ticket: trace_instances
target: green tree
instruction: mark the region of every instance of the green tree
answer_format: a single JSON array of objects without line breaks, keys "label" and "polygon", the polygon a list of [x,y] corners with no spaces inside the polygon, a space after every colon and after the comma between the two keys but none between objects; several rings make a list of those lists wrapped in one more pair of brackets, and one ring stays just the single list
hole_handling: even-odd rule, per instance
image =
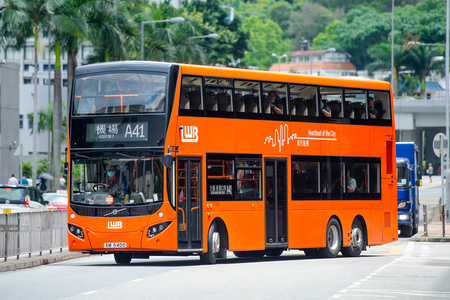
[{"label": "green tree", "polygon": [[322,31],[324,30],[329,23],[333,20],[333,16],[332,12],[325,7],[318,4],[306,2],[302,7],[301,12],[292,12],[290,15],[290,19],[289,36],[293,41],[294,49],[301,49],[303,44],[303,40],[304,38],[311,41],[315,37]]},{"label": "green tree", "polygon": [[404,85],[403,86],[399,91],[399,94],[401,94],[405,93],[409,96],[414,96],[415,94],[416,89],[418,86],[419,80],[416,76],[412,76],[408,75],[403,78]]},{"label": "green tree", "polygon": [[[41,25],[45,24],[48,12],[46,0],[6,0],[0,10],[1,25],[0,30],[3,40],[2,44],[6,48],[11,47],[19,51],[25,44],[27,38],[34,36],[34,65],[38,67],[38,54],[37,50],[39,41],[38,36]],[[38,115],[38,93],[37,68],[34,68],[33,77],[34,88],[33,93],[33,107],[34,115]],[[33,158],[32,162],[33,166],[33,178],[36,178],[37,164],[37,135],[33,135]],[[33,130],[37,132],[37,119],[33,123]]]},{"label": "green tree", "polygon": [[[48,107],[44,110],[40,110],[37,115],[38,115],[38,128],[37,132],[50,131],[51,138],[52,142],[50,151],[52,152],[51,157],[54,157],[54,151],[60,152],[61,142],[57,142],[55,138],[56,133],[54,130],[54,122],[53,103],[49,103]],[[64,116],[61,122],[61,126],[62,130],[60,132],[60,141],[65,141],[67,138],[67,118],[68,117]],[[55,179],[57,175],[59,179],[60,172],[58,167],[58,174],[53,174],[55,166],[51,163],[56,160],[52,160],[48,169],[53,171],[49,172],[55,177]],[[29,119],[34,122],[34,115],[31,113],[27,115]],[[34,130],[30,133],[33,134]],[[56,184],[59,185],[59,181]]]},{"label": "green tree", "polygon": [[443,54],[443,49],[439,47],[419,46],[418,49],[410,48],[407,52],[407,60],[406,64],[411,68],[420,81],[421,85],[421,95],[423,96],[425,89],[425,79],[432,71],[436,71],[442,74],[444,73],[444,61],[435,59]]},{"label": "green tree", "polygon": [[141,56],[137,46],[138,42],[137,37],[139,32],[138,27],[129,15],[126,1],[117,0],[115,1],[96,1],[86,7],[84,12],[88,26],[88,40],[93,44],[93,54],[87,58],[87,63],[117,61],[131,59],[136,59]]},{"label": "green tree", "polygon": [[[62,128],[62,98],[61,65],[61,37],[66,36],[78,37],[84,32],[84,27],[83,18],[81,17],[77,8],[79,8],[78,1],[72,0],[49,0],[47,5],[48,13],[46,22],[49,30],[54,36],[55,65],[54,72],[54,91],[53,114],[52,122],[54,135],[52,140],[53,150],[52,162],[59,162],[61,160]],[[50,168],[51,172],[55,178],[53,185],[59,187],[60,167],[57,163],[54,163]]]},{"label": "green tree", "polygon": [[[382,43],[371,46],[367,51],[370,57],[374,59],[374,61],[366,65],[369,75],[372,76],[375,71],[391,71],[391,55],[392,57],[391,48],[391,44],[389,37],[387,43]],[[402,44],[400,38],[397,33],[394,37],[394,80],[395,92],[398,93],[399,91],[399,73],[401,69],[405,66],[407,54],[404,50],[404,44]]]},{"label": "green tree", "polygon": [[184,6],[188,14],[199,12],[203,13],[203,21],[206,26],[198,30],[201,36],[213,33],[219,34],[219,38],[212,41],[208,39],[203,39],[198,42],[205,49],[208,54],[209,59],[209,63],[213,64],[232,65],[237,61],[243,58],[248,48],[248,41],[249,35],[243,28],[241,18],[235,14],[234,19],[230,22],[229,15],[229,9],[218,0],[200,1],[202,0],[194,0],[189,2]]},{"label": "green tree", "polygon": [[244,56],[243,63],[250,66],[256,66],[263,70],[266,70],[274,63],[278,60],[270,55],[273,53],[280,55],[290,51],[291,47],[291,42],[287,39],[283,40],[280,38],[282,35],[282,31],[278,24],[271,20],[264,20],[257,16],[251,16],[245,20],[242,28],[250,32],[250,37],[249,41],[250,51]]},{"label": "green tree", "polygon": [[292,6],[289,2],[283,1],[278,1],[271,6],[269,10],[269,14],[270,18],[271,19],[276,22],[283,31],[285,33],[285,37],[287,37],[287,34],[289,30],[290,24],[290,16],[292,12]]},{"label": "green tree", "polygon": [[23,162],[22,165],[22,174],[27,178],[32,178],[32,169],[31,162]]}]

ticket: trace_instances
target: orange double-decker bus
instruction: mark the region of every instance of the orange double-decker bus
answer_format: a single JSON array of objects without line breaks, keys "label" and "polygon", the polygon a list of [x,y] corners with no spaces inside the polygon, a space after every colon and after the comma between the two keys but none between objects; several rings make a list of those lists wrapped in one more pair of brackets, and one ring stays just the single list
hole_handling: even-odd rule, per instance
[{"label": "orange double-decker bus", "polygon": [[279,256],[287,249],[300,249],[309,257],[357,256],[368,246],[383,244],[397,240],[397,208],[396,191],[394,118],[391,87],[387,82],[343,79],[155,62],[113,62],[85,66],[76,68],[70,106],[68,151],[70,202],[68,208],[69,250],[114,255],[116,263],[129,263],[132,258],[147,258],[154,255],[199,255],[203,263],[214,263],[232,250],[237,257]]}]

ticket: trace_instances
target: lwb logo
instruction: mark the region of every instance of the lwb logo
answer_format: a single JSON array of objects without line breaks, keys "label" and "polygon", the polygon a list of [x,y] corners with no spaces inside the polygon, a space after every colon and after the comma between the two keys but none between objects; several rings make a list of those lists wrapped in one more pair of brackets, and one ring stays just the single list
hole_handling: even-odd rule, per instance
[{"label": "lwb logo", "polygon": [[182,126],[181,131],[181,138],[182,142],[194,142],[194,143],[198,141],[198,130],[197,126]]},{"label": "lwb logo", "polygon": [[108,229],[121,229],[122,227],[122,221],[108,221]]}]

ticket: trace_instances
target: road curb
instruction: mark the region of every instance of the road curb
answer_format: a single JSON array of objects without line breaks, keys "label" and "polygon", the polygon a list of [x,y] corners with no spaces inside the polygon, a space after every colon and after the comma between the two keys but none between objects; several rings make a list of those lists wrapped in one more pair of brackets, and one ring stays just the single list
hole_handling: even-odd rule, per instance
[{"label": "road curb", "polygon": [[411,241],[422,242],[450,242],[450,237],[438,237],[434,236],[434,237],[421,236],[417,237],[413,236],[412,238],[411,236]]},{"label": "road curb", "polygon": [[18,259],[12,258],[11,260],[4,262],[0,262],[0,273],[3,272],[12,271],[50,264],[72,259],[80,258],[82,257],[89,256],[89,254],[66,252],[62,252],[60,253],[50,254],[42,256],[34,257],[30,258]]}]

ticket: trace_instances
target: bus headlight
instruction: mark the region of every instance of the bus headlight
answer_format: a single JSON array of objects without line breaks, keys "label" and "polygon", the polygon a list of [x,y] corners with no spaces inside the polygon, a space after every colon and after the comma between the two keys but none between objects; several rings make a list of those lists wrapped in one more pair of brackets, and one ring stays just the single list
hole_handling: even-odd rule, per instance
[{"label": "bus headlight", "polygon": [[68,224],[69,231],[74,235],[77,237],[81,239],[84,239],[84,234],[82,228],[79,227],[71,224]]},{"label": "bus headlight", "polygon": [[405,202],[402,202],[398,203],[398,208],[405,208],[407,203]]},{"label": "bus headlight", "polygon": [[148,233],[147,234],[148,238],[151,238],[160,233],[169,226],[171,222],[169,221],[167,222],[166,222],[158,224],[152,226],[148,229]]},{"label": "bus headlight", "polygon": [[399,220],[404,221],[409,220],[410,217],[408,216],[410,215],[404,214],[400,215],[399,216]]}]

